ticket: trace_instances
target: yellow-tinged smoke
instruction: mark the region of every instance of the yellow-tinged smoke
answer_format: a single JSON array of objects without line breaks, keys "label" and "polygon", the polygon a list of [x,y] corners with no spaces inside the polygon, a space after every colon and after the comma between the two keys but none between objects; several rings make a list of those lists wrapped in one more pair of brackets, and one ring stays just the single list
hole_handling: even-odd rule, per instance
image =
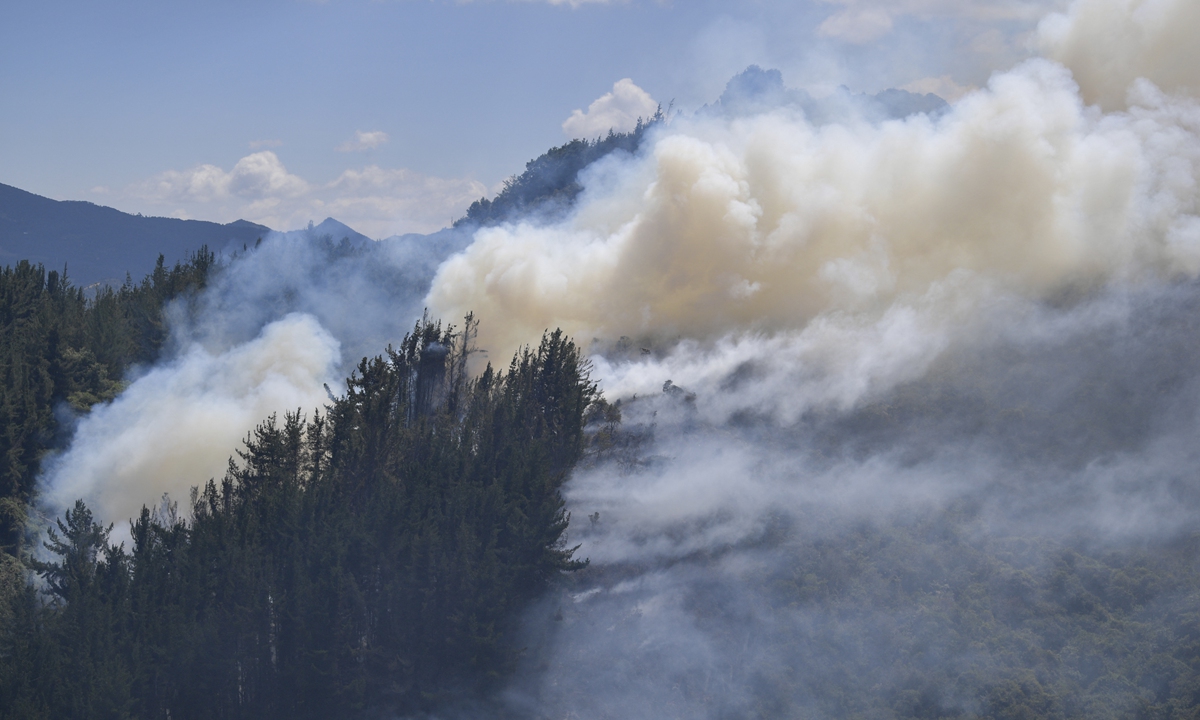
[{"label": "yellow-tinged smoke", "polygon": [[1192,0],[1075,0],[1066,13],[1049,15],[1039,26],[1038,41],[1045,54],[1071,68],[1086,102],[1099,104],[1108,111],[1127,107],[1127,91],[1136,80],[1144,77],[1167,93],[1185,93],[1197,97],[1200,92],[1200,45],[1195,36],[1200,24],[1200,4]]},{"label": "yellow-tinged smoke", "polygon": [[987,88],[964,98],[941,118],[818,127],[783,111],[740,120],[682,120],[658,134],[646,155],[626,168],[600,168],[571,220],[551,227],[525,224],[480,230],[472,247],[441,266],[428,300],[435,313],[450,318],[473,309],[482,320],[480,346],[501,357],[546,328],[560,326],[580,339],[628,336],[653,344],[687,338],[710,342],[733,334],[800,332],[816,319],[881,318],[894,306],[916,303],[955,277],[959,292],[947,295],[947,309],[982,285],[1033,298],[1081,285],[1200,272],[1200,226],[1197,185],[1200,174],[1200,107],[1188,97],[1165,94],[1146,82],[1135,85],[1127,111],[1106,114],[1086,105],[1068,68],[1040,58],[993,77]]},{"label": "yellow-tinged smoke", "polygon": [[69,449],[50,463],[41,501],[57,512],[82,497],[105,522],[119,522],[137,517],[141,507],[168,492],[176,501],[186,498],[190,489],[224,476],[228,461],[248,431],[271,414],[287,410],[309,412],[326,400],[322,382],[336,381],[339,344],[311,315],[291,314],[266,326],[258,338],[215,354],[198,345],[138,379],[112,403],[98,406],[80,425]]}]

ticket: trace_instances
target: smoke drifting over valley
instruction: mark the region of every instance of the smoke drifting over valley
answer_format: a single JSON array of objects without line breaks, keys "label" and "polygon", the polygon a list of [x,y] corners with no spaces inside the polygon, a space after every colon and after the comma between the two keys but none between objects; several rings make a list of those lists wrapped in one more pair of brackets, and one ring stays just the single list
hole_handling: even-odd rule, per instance
[{"label": "smoke drifting over valley", "polygon": [[[1189,36],[1200,23],[1198,5],[1187,0],[1081,0],[1041,23],[1036,39],[1043,56],[994,75],[989,83],[935,116],[815,124],[793,106],[745,114],[682,113],[651,129],[638,154],[615,153],[586,168],[570,215],[403,238],[364,248],[270,239],[225,266],[204,294],[174,306],[174,352],[160,366],[143,369],[120,397],[79,420],[72,445],[48,466],[42,498],[55,511],[82,495],[106,521],[123,521],[167,491],[176,499],[221,472],[241,437],[270,412],[317,409],[360,359],[399,339],[424,309],[451,322],[472,311],[481,322],[477,344],[497,366],[548,328],[562,327],[591,352],[595,378],[622,416],[619,427],[596,419],[594,450],[567,486],[571,544],[592,562],[525,618],[526,661],[496,703],[529,716],[595,718],[904,716],[903,707],[937,707],[944,716],[988,715],[1007,682],[1017,682],[1043,716],[1129,717],[1170,672],[1147,668],[1145,687],[1103,687],[1103,677],[1154,643],[1134,620],[1105,620],[1128,652],[1100,667],[1095,647],[1049,645],[1038,614],[1103,595],[1097,586],[1038,584],[1064,567],[1120,586],[1118,557],[1183,558],[1200,516],[1200,101],[1200,56]],[[1145,617],[1187,605],[1194,588],[1130,589]],[[1066,676],[1100,678],[1085,698],[1044,700]],[[976,642],[966,627],[1015,627],[1004,644]]]}]

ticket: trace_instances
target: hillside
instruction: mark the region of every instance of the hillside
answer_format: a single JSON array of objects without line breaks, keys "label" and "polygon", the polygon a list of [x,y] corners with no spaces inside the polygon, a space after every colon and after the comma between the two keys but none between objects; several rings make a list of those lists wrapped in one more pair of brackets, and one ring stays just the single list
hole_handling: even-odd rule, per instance
[{"label": "hillside", "polygon": [[253,243],[271,229],[242,220],[223,225],[214,222],[133,215],[111,208],[80,201],[56,201],[0,183],[0,266],[14,265],[23,259],[59,271],[66,265],[69,276],[76,285],[85,287],[100,282],[119,284],[129,275],[138,279],[153,272],[157,255],[163,254],[168,264],[186,260],[189,253],[205,245],[218,250],[234,243]]}]

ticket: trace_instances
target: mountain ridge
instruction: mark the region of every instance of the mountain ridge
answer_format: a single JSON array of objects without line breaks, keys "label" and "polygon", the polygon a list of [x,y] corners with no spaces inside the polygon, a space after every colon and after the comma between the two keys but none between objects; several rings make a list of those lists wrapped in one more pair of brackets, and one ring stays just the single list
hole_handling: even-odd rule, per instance
[{"label": "mountain ridge", "polygon": [[217,251],[229,245],[251,243],[271,232],[271,228],[244,220],[223,224],[208,221],[137,215],[87,201],[55,200],[0,182],[0,265],[11,265],[23,260],[57,270],[67,269],[70,278],[78,285],[87,286],[99,283],[120,284],[127,276],[139,278],[151,272],[157,257],[162,254],[169,264],[185,260],[188,254],[206,246]]}]

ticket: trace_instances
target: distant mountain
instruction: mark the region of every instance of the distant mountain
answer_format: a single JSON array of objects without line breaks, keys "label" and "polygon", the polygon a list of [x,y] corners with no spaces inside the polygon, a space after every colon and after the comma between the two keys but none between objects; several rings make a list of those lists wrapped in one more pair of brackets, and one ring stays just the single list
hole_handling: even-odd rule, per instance
[{"label": "distant mountain", "polygon": [[893,88],[875,94],[853,93],[846,87],[839,87],[833,94],[817,99],[805,91],[786,87],[780,71],[752,65],[729,81],[723,94],[714,104],[703,107],[701,113],[721,113],[738,116],[755,114],[783,107],[800,108],[810,122],[820,125],[848,120],[856,117],[871,120],[899,119],[920,113],[935,115],[950,108],[945,100],[934,94],[920,94]]},{"label": "distant mountain", "polygon": [[405,283],[414,288],[418,288],[422,297],[427,293],[437,269],[445,260],[469,246],[473,240],[474,225],[468,224],[464,226],[446,228],[430,234],[411,233],[391,236],[376,243],[378,250],[390,258],[390,265],[403,268],[406,275]]},{"label": "distant mountain", "polygon": [[374,242],[371,238],[358,232],[346,225],[332,218],[328,217],[318,225],[309,224],[307,228],[278,233],[280,235],[291,240],[317,240],[326,238],[336,245],[340,244],[344,241],[356,248],[360,248]]},{"label": "distant mountain", "polygon": [[159,253],[172,265],[204,245],[217,252],[231,245],[251,244],[272,231],[267,227],[242,220],[223,225],[214,222],[134,215],[88,202],[52,200],[0,183],[0,266],[27,260],[58,270],[67,265],[69,278],[77,285],[85,286],[101,282],[120,284],[128,274],[137,280],[152,271]]}]

